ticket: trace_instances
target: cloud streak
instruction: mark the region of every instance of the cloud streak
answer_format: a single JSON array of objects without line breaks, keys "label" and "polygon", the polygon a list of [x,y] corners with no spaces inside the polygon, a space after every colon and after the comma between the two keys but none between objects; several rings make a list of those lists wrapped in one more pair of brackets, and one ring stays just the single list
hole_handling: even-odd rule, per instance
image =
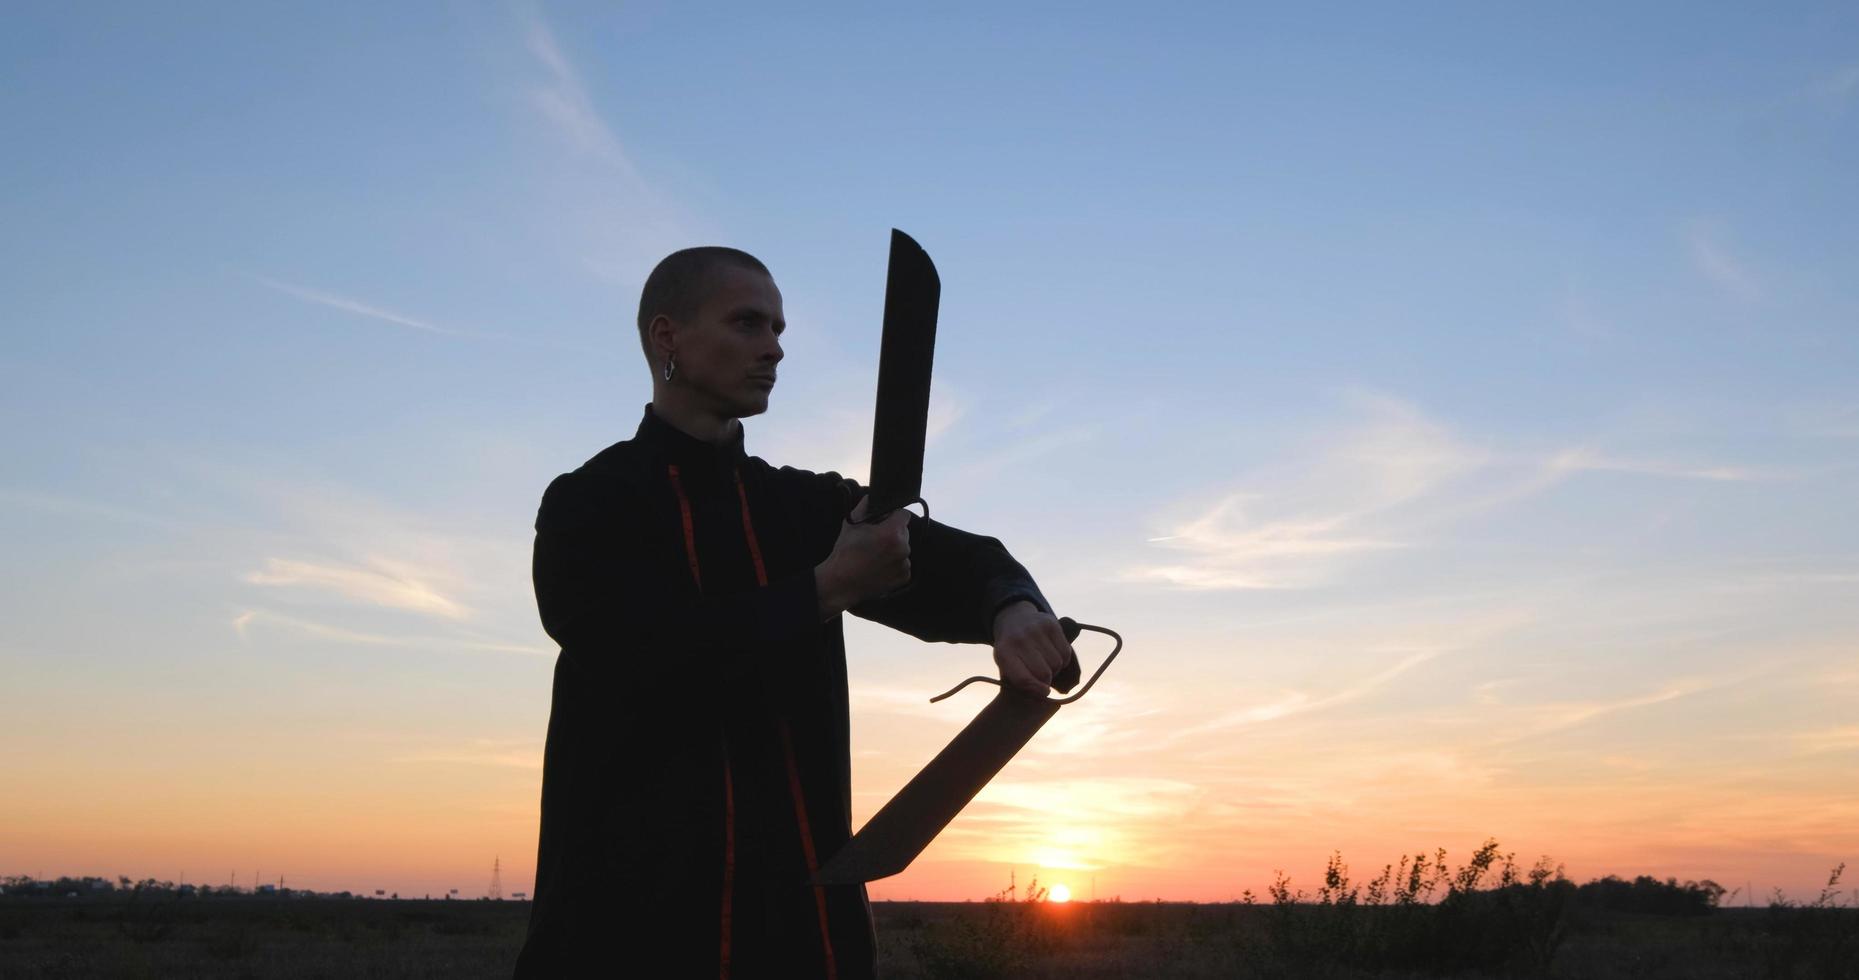
[{"label": "cloud streak", "polygon": [[1848,751],[1859,752],[1859,726],[1845,726],[1823,730],[1798,733],[1791,737],[1801,752],[1811,754]]},{"label": "cloud streak", "polygon": [[1329,584],[1353,562],[1371,554],[1428,545],[1429,533],[1498,506],[1539,494],[1581,473],[1608,473],[1725,483],[1786,479],[1786,474],[1746,467],[1624,456],[1581,445],[1547,454],[1500,452],[1473,446],[1411,404],[1383,396],[1359,395],[1356,400],[1369,408],[1367,420],[1352,433],[1304,459],[1256,474],[1186,519],[1159,522],[1164,533],[1146,538],[1146,544],[1180,555],[1177,561],[1136,563],[1120,574],[1121,581],[1159,585],[1186,591],[1306,589]]},{"label": "cloud streak", "polygon": [[1733,254],[1722,240],[1722,233],[1710,224],[1703,222],[1694,222],[1685,231],[1685,242],[1693,264],[1702,274],[1725,292],[1745,301],[1758,298],[1763,290],[1754,274]]},{"label": "cloud streak", "polygon": [[1841,106],[1859,93],[1859,64],[1845,66],[1830,72],[1809,88],[1811,93]]},{"label": "cloud streak", "polygon": [[1610,456],[1592,450],[1576,448],[1557,453],[1545,462],[1545,469],[1557,476],[1579,472],[1611,472],[1718,482],[1746,482],[1779,479],[1780,474],[1743,467],[1706,465],[1702,466],[1648,459],[1632,459]]},{"label": "cloud streak", "polygon": [[1561,732],[1611,714],[1665,703],[1730,684],[1731,680],[1685,679],[1671,682],[1651,692],[1616,699],[1566,702],[1517,708],[1524,720],[1519,730],[1500,738],[1498,742],[1508,742]]},{"label": "cloud streak", "polygon": [[690,228],[683,214],[646,180],[615,130],[596,105],[595,94],[543,17],[533,9],[524,16],[524,44],[538,72],[525,91],[528,114],[548,136],[539,145],[548,155],[548,191],[560,204],[545,218],[568,235],[580,265],[602,280],[631,287],[666,252],[714,234]]},{"label": "cloud streak", "polygon": [[448,637],[424,635],[402,635],[361,631],[340,627],[260,609],[245,609],[232,619],[229,623],[243,642],[254,642],[256,624],[281,626],[302,634],[347,645],[386,647],[443,651],[461,651],[506,653],[530,656],[552,656],[557,652],[552,648],[526,644],[491,641],[469,637]]},{"label": "cloud streak", "polygon": [[386,761],[396,764],[480,766],[540,771],[543,766],[543,749],[534,739],[472,739],[466,747],[393,756]]},{"label": "cloud streak", "polygon": [[1234,728],[1278,720],[1294,715],[1318,711],[1360,700],[1409,670],[1437,657],[1441,651],[1434,649],[1413,652],[1393,664],[1338,691],[1322,697],[1313,697],[1306,691],[1292,691],[1274,700],[1227,712],[1199,725],[1182,730],[1170,738],[1176,741]]},{"label": "cloud streak", "polygon": [[621,168],[637,179],[637,173],[618,138],[600,115],[578,73],[561,48],[550,28],[539,16],[530,16],[527,23],[527,47],[547,73],[547,83],[532,90],[531,100],[538,113],[579,149],[608,163]]},{"label": "cloud streak", "polygon": [[1382,516],[1483,465],[1485,454],[1456,440],[1448,430],[1409,404],[1396,399],[1364,394],[1356,397],[1369,408],[1369,420],[1356,431],[1285,473],[1256,476],[1255,481],[1273,489],[1248,488],[1226,494],[1199,514],[1166,528],[1166,532],[1147,541],[1185,556],[1180,562],[1139,565],[1123,573],[1124,581],[1157,583],[1189,590],[1304,588],[1324,583],[1345,560],[1364,553],[1405,547],[1410,542],[1368,526]]},{"label": "cloud streak", "polygon": [[360,301],[327,292],[259,276],[251,276],[254,280],[272,289],[310,303],[320,305],[351,314],[424,332],[442,335],[459,335],[458,331],[439,326],[424,320],[391,311]]},{"label": "cloud streak", "polygon": [[365,604],[414,612],[454,620],[469,618],[471,611],[430,584],[425,573],[407,564],[377,557],[368,559],[366,567],[318,563],[277,558],[267,558],[265,570],[248,573],[243,580],[253,584],[276,587],[295,587],[328,592]]},{"label": "cloud streak", "polygon": [[180,530],[186,527],[182,523],[132,509],[101,502],[24,489],[0,488],[0,502],[34,509],[66,517],[93,518],[166,530]]}]

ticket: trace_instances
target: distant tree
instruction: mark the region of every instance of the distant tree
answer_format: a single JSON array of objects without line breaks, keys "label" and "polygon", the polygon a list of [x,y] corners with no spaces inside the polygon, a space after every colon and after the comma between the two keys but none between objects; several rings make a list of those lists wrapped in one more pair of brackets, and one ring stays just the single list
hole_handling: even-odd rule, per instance
[{"label": "distant tree", "polygon": [[1661,880],[1648,875],[1637,876],[1630,882],[1612,874],[1586,883],[1578,887],[1578,902],[1585,906],[1609,911],[1656,915],[1681,916],[1706,914],[1715,909],[1725,893],[1724,889],[1714,882],[1679,881],[1673,877]]}]

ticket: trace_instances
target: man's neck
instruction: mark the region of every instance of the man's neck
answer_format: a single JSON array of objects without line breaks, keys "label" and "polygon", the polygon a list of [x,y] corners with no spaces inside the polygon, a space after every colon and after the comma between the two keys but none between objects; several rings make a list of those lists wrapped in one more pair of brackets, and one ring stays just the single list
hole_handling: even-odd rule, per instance
[{"label": "man's neck", "polygon": [[652,404],[654,414],[678,430],[698,440],[720,446],[734,439],[741,425],[735,417],[721,415],[687,403],[680,398],[656,392]]}]

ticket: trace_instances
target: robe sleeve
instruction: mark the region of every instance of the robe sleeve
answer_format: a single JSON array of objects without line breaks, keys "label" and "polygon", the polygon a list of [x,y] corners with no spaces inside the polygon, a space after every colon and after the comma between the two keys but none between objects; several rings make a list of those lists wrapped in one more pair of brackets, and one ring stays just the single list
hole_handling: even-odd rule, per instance
[{"label": "robe sleeve", "polygon": [[[913,514],[909,521],[912,579],[908,588],[899,593],[853,605],[848,612],[927,641],[958,643],[991,643],[994,616],[1006,605],[1024,599],[1050,615],[1051,607],[1026,569],[1012,556],[997,538],[977,534]],[[841,522],[868,490],[855,481],[835,475],[842,508],[837,517]]]},{"label": "robe sleeve", "polygon": [[539,612],[545,630],[579,666],[600,683],[617,682],[636,689],[666,684],[675,690],[704,690],[765,683],[764,670],[781,666],[784,653],[799,658],[818,645],[818,593],[811,568],[771,580],[767,586],[724,595],[692,596],[688,590],[669,588],[648,550],[651,545],[636,522],[625,517],[644,513],[645,504],[594,507],[594,482],[583,472],[559,476],[546,490],[538,513],[532,570]]}]

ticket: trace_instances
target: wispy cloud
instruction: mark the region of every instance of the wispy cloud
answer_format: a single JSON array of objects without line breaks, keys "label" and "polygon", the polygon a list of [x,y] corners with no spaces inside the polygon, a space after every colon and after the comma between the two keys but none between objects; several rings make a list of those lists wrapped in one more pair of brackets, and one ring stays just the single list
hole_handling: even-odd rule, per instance
[{"label": "wispy cloud", "polygon": [[[267,607],[312,617],[316,624],[297,627],[335,641],[452,650],[478,650],[553,655],[555,650],[538,629],[528,577],[530,539],[525,526],[534,501],[527,492],[504,498],[501,521],[487,524],[482,516],[454,514],[424,498],[401,503],[329,478],[289,456],[262,451],[230,459],[171,452],[151,460],[138,453],[125,458],[126,465],[180,468],[175,479],[206,491],[245,514],[243,521],[214,531],[227,536],[216,550],[244,555],[233,569],[217,566],[236,609],[262,611],[244,624],[247,635],[281,619],[262,613]],[[411,630],[444,633],[440,636],[409,637]]]},{"label": "wispy cloud", "polygon": [[470,609],[441,592],[430,583],[425,572],[406,563],[373,556],[364,567],[273,558],[267,559],[265,570],[247,573],[244,580],[253,584],[278,587],[297,587],[330,592],[366,604],[421,613],[455,620],[469,617]]},{"label": "wispy cloud", "polygon": [[1562,297],[1563,314],[1566,324],[1573,332],[1593,340],[1611,340],[1618,336],[1617,326],[1596,308],[1590,297],[1590,291],[1583,280],[1572,275],[1565,284]]},{"label": "wispy cloud", "polygon": [[553,656],[557,651],[551,647],[484,639],[476,636],[441,636],[385,633],[362,631],[260,609],[244,609],[233,617],[230,624],[242,641],[253,642],[257,637],[256,627],[263,625],[282,627],[294,632],[346,645],[389,647],[438,651],[460,651],[506,653],[530,656]]},{"label": "wispy cloud", "polygon": [[1672,701],[1729,684],[1732,679],[1719,678],[1715,679],[1684,679],[1671,682],[1646,693],[1619,698],[1576,701],[1517,707],[1512,710],[1521,722],[1516,729],[1497,740],[1504,742],[1554,733],[1577,727],[1604,716]]},{"label": "wispy cloud", "polygon": [[478,739],[468,740],[466,744],[432,751],[412,753],[390,757],[387,761],[398,764],[485,766],[489,767],[540,770],[543,764],[543,747],[536,739]]},{"label": "wispy cloud", "polygon": [[1802,752],[1814,754],[1841,751],[1859,751],[1859,726],[1844,726],[1828,729],[1797,733],[1791,737]]},{"label": "wispy cloud", "polygon": [[1744,467],[1711,465],[1695,465],[1659,459],[1634,459],[1615,456],[1584,448],[1572,448],[1553,455],[1544,462],[1545,469],[1554,474],[1561,475],[1584,471],[1627,473],[1661,477],[1722,482],[1741,482],[1780,479],[1781,474]]},{"label": "wispy cloud", "polygon": [[532,9],[524,15],[524,43],[539,73],[525,93],[527,106],[549,137],[539,144],[551,158],[550,192],[561,202],[548,218],[552,226],[581,239],[571,246],[580,250],[577,260],[601,280],[635,286],[656,261],[672,249],[697,243],[694,239],[711,236],[695,234],[688,221],[642,174],[617,132],[602,113],[587,80],[540,13]]},{"label": "wispy cloud", "polygon": [[1809,86],[1809,94],[1842,106],[1859,93],[1859,64],[1845,66],[1828,73]]},{"label": "wispy cloud", "polygon": [[1486,454],[1460,443],[1447,429],[1407,403],[1384,396],[1361,394],[1356,399],[1369,408],[1369,420],[1351,434],[1286,472],[1261,474],[1255,483],[1269,489],[1244,489],[1224,495],[1209,508],[1148,541],[1184,555],[1180,562],[1141,565],[1124,573],[1125,581],[1146,581],[1199,590],[1291,588],[1320,584],[1345,560],[1366,552],[1402,547],[1409,543],[1369,526],[1372,519],[1428,493],[1481,465]]},{"label": "wispy cloud", "polygon": [[[749,450],[773,461],[819,472],[834,472],[862,483],[868,482],[873,433],[870,407],[859,410],[846,408],[842,397],[820,398],[819,393],[840,392],[867,384],[870,378],[848,370],[835,370],[809,380],[813,405],[791,406],[779,420],[749,423],[758,427],[752,438],[764,440]],[[952,384],[933,385],[925,432],[926,450],[944,443],[968,413],[969,400]],[[926,489],[934,493],[951,481],[939,479]]]},{"label": "wispy cloud", "polygon": [[[1129,577],[1138,581],[1152,581],[1189,589],[1270,589],[1314,584],[1308,569],[1318,563],[1312,559],[1331,559],[1360,552],[1402,547],[1399,541],[1340,534],[1352,515],[1335,515],[1316,519],[1259,523],[1248,520],[1242,506],[1246,496],[1236,494],[1219,502],[1210,511],[1174,529],[1172,534],[1152,538],[1148,541],[1195,554],[1193,562],[1148,566],[1134,570]],[[1304,575],[1292,570],[1292,565],[1303,565]]]},{"label": "wispy cloud", "polygon": [[1212,732],[1281,719],[1293,715],[1317,711],[1360,700],[1409,670],[1438,656],[1441,651],[1436,649],[1410,652],[1392,664],[1335,692],[1319,697],[1304,691],[1290,691],[1274,699],[1224,713],[1206,722],[1182,730],[1172,737],[1177,740],[1198,737]]},{"label": "wispy cloud", "polygon": [[344,312],[420,331],[443,335],[458,335],[459,331],[448,329],[423,320],[335,294],[259,276],[252,276],[254,280],[272,289],[311,303],[321,305]]},{"label": "wispy cloud", "polygon": [[1490,509],[1537,495],[1582,473],[1612,473],[1709,482],[1742,482],[1787,479],[1786,473],[1749,467],[1611,452],[1583,444],[1547,453],[1502,451],[1472,445],[1409,403],[1385,396],[1357,394],[1356,401],[1368,407],[1367,421],[1304,458],[1256,473],[1185,519],[1157,521],[1164,533],[1147,538],[1149,545],[1181,555],[1176,562],[1138,562],[1120,573],[1119,579],[1197,591],[1311,588],[1328,584],[1353,562],[1369,554],[1430,544],[1443,528]]},{"label": "wispy cloud", "polygon": [[933,386],[926,421],[926,445],[933,445],[957,425],[967,412],[968,402],[951,384],[945,383]]},{"label": "wispy cloud", "polygon": [[1825,404],[1793,408],[1785,414],[1784,423],[1790,433],[1811,437],[1845,439],[1859,438],[1859,404]]},{"label": "wispy cloud", "polygon": [[29,508],[66,517],[91,518],[168,530],[177,530],[185,527],[179,522],[109,503],[32,490],[9,488],[0,488],[0,502]]},{"label": "wispy cloud", "polygon": [[949,466],[936,477],[934,487],[943,496],[972,498],[994,493],[1004,472],[1025,474],[1036,470],[1035,462],[1065,450],[1089,444],[1099,437],[1096,426],[1086,423],[1025,432],[1014,440],[951,459]]},{"label": "wispy cloud", "polygon": [[1697,221],[1687,226],[1684,236],[1687,249],[1694,266],[1704,275],[1724,291],[1742,300],[1753,300],[1761,294],[1761,284],[1743,261],[1734,255],[1724,240],[1725,235],[1721,228],[1709,222]]},{"label": "wispy cloud", "polygon": [[578,72],[564,53],[553,32],[540,16],[532,13],[527,19],[527,47],[546,72],[546,82],[531,91],[532,103],[539,113],[580,149],[636,176],[636,171],[618,139],[597,110]]},{"label": "wispy cloud", "polygon": [[232,619],[230,624],[241,639],[250,642],[255,637],[254,624],[261,622],[282,626],[303,634],[347,644],[371,646],[411,646],[416,644],[410,638],[355,630],[262,610],[248,609],[242,611]]}]

